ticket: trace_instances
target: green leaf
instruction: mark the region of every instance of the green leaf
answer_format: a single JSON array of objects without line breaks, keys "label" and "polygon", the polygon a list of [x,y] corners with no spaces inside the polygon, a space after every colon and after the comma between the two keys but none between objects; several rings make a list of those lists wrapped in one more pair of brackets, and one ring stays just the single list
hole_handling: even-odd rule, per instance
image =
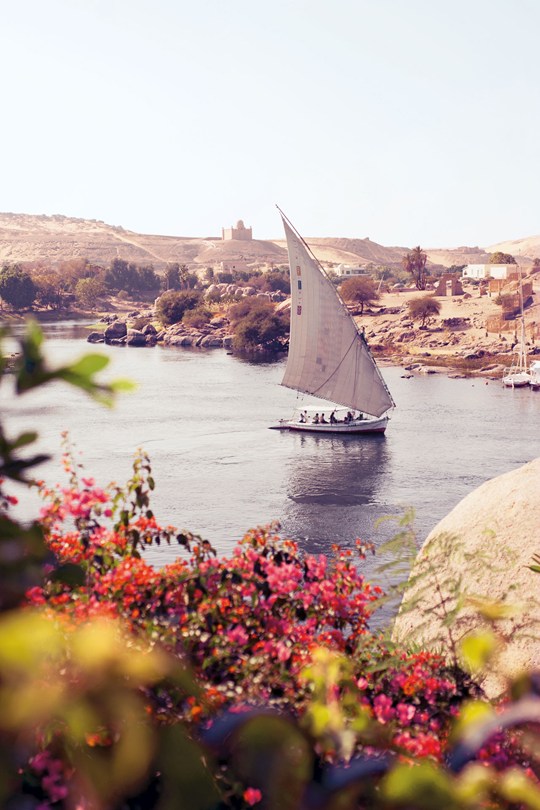
[{"label": "green leaf", "polygon": [[85,572],[80,566],[72,563],[66,563],[53,571],[49,577],[50,582],[58,582],[75,587],[84,585],[86,580]]},{"label": "green leaf", "polygon": [[452,739],[458,739],[461,737],[467,737],[468,732],[474,731],[477,723],[485,721],[491,718],[494,714],[494,709],[487,703],[478,700],[476,701],[469,701],[463,704],[452,731]]},{"label": "green leaf", "polygon": [[137,384],[129,379],[124,379],[120,378],[113,381],[109,384],[110,389],[114,392],[131,392],[137,389]]},{"label": "green leaf", "polygon": [[537,785],[520,769],[516,767],[509,769],[502,774],[500,778],[499,788],[502,796],[513,805],[525,806],[534,810],[540,810],[540,791]]},{"label": "green leaf", "polygon": [[37,349],[42,345],[44,338],[43,332],[37,321],[30,319],[26,323],[26,328],[25,339],[30,347]]},{"label": "green leaf", "polygon": [[100,354],[87,354],[71,365],[67,368],[73,373],[85,377],[90,377],[102,370],[109,365],[110,360],[107,356]]},{"label": "green leaf", "polygon": [[470,634],[462,640],[460,647],[460,651],[465,668],[473,675],[483,670],[495,652],[497,645],[497,640],[494,634],[489,631]]},{"label": "green leaf", "polygon": [[392,804],[410,806],[423,810],[433,810],[433,808],[444,808],[444,810],[452,810],[457,807],[452,783],[442,770],[427,762],[422,762],[413,766],[402,764],[397,765],[384,779],[382,785],[383,797]]},{"label": "green leaf", "polygon": [[21,434],[12,442],[11,447],[12,451],[28,445],[36,441],[38,435],[37,432],[29,431]]}]

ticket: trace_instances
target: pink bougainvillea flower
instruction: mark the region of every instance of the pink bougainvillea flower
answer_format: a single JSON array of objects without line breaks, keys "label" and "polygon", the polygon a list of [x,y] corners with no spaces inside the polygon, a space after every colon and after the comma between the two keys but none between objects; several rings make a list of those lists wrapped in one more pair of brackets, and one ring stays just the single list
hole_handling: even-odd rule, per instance
[{"label": "pink bougainvillea flower", "polygon": [[261,791],[252,787],[250,787],[245,790],[243,794],[243,798],[249,806],[253,806],[262,800],[262,795]]}]

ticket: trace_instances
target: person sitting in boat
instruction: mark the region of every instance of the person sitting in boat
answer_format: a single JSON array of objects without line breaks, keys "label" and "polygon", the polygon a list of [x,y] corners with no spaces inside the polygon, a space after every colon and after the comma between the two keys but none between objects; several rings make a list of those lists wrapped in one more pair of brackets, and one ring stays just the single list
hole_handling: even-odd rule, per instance
[{"label": "person sitting in boat", "polygon": [[307,421],[307,413],[305,410],[300,413],[299,420],[300,423],[306,423]]},{"label": "person sitting in boat", "polygon": [[313,419],[313,424],[319,424],[319,415],[320,414],[316,413]]},{"label": "person sitting in boat", "polygon": [[336,424],[337,421],[335,415],[335,411],[332,411],[331,415],[330,416],[330,423],[332,424]]},{"label": "person sitting in boat", "polygon": [[352,412],[348,411],[345,417],[345,420],[343,420],[347,423],[349,423],[354,420],[354,416]]},{"label": "person sitting in boat", "polygon": [[320,424],[328,424],[327,420],[325,418],[325,414],[323,413],[322,412],[320,420]]}]

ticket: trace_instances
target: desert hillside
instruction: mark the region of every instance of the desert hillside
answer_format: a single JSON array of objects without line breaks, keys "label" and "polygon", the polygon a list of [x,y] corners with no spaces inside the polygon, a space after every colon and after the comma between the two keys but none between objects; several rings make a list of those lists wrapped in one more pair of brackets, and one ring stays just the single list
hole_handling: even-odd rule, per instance
[{"label": "desert hillside", "polygon": [[[86,258],[93,263],[107,265],[116,257],[140,264],[151,264],[158,270],[163,269],[170,261],[195,267],[217,266],[222,262],[241,262],[247,266],[279,265],[288,263],[284,239],[241,241],[237,240],[223,241],[220,236],[198,237],[140,234],[96,220],[89,220],[56,215],[51,216],[8,213],[0,213],[0,263],[57,263],[77,258]],[[335,264],[399,266],[408,247],[386,247],[368,239],[305,237],[316,257],[322,262]],[[523,265],[532,264],[533,257],[540,256],[540,235],[498,244],[485,249],[477,247],[462,247],[454,249],[434,248],[426,249],[429,262],[440,267],[487,262],[491,251],[502,250],[521,257]]]},{"label": "desert hillside", "polygon": [[516,257],[522,257],[531,261],[535,258],[540,256],[540,235],[497,243],[487,248],[491,252],[500,251],[509,253]]}]

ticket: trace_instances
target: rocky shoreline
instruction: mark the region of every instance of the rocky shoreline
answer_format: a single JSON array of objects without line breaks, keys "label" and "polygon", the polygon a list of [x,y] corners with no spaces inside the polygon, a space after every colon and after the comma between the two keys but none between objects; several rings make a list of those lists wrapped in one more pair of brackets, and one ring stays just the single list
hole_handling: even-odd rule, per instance
[{"label": "rocky shoreline", "polygon": [[[225,318],[217,317],[211,320],[208,325],[200,328],[189,328],[180,323],[159,330],[152,324],[153,313],[142,313],[138,311],[128,314],[125,320],[116,315],[104,316],[101,320],[106,326],[103,331],[94,330],[87,336],[87,341],[94,344],[105,343],[112,345],[139,347],[151,347],[160,343],[164,345],[187,347],[216,348],[232,349],[232,336],[228,330],[228,322]],[[130,327],[130,320],[147,318],[149,322],[140,328]]]},{"label": "rocky shoreline", "polygon": [[[379,365],[402,366],[405,377],[429,374],[444,374],[451,378],[476,377],[495,380],[501,378],[512,359],[513,333],[496,335],[486,332],[483,314],[454,314],[439,320],[429,328],[421,328],[412,322],[402,299],[397,306],[384,306],[376,311],[369,311],[356,318]],[[131,347],[152,347],[158,345],[199,348],[221,348],[231,351],[233,338],[227,318],[217,314],[205,327],[193,328],[180,323],[161,328],[156,327],[154,311],[150,308],[121,314],[107,314],[101,320],[103,331],[93,330],[87,337],[88,342]],[[529,346],[530,355],[540,354],[540,346]]]}]

